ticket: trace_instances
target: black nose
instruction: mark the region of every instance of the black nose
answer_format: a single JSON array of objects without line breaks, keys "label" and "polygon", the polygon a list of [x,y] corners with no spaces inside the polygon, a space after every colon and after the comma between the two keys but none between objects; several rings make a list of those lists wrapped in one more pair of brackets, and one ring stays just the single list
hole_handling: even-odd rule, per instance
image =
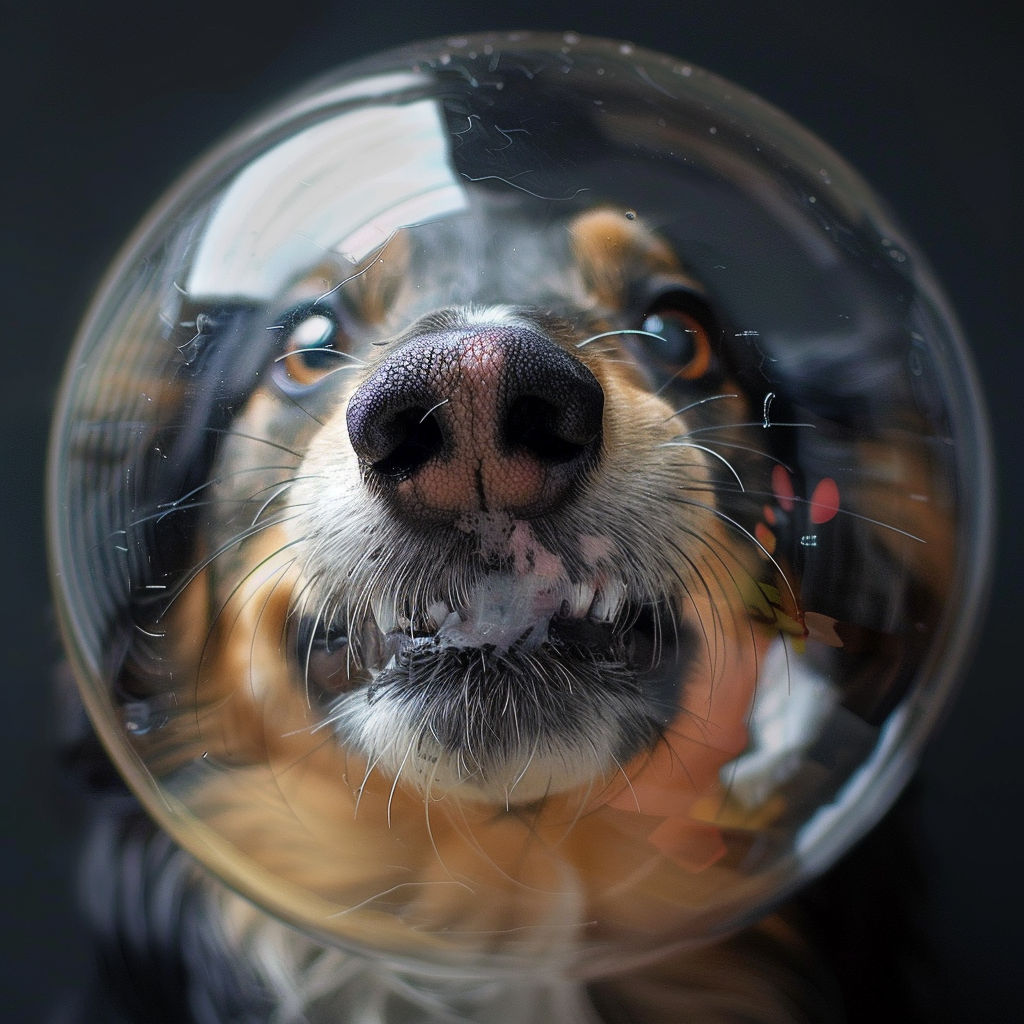
[{"label": "black nose", "polygon": [[583,363],[533,328],[485,324],[423,334],[400,346],[380,363],[352,396],[347,412],[348,435],[367,475],[385,485],[409,506],[453,512],[475,510],[536,513],[563,499],[600,460],[604,395],[600,383]]}]

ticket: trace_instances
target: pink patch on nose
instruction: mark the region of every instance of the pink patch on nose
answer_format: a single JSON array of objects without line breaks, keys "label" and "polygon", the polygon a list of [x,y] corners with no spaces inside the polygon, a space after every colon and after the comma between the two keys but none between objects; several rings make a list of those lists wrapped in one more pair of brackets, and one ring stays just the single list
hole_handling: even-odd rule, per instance
[{"label": "pink patch on nose", "polygon": [[795,494],[789,474],[783,466],[777,465],[773,468],[771,480],[772,489],[779,504],[785,511],[791,511],[794,507]]},{"label": "pink patch on nose", "polygon": [[837,513],[840,506],[840,500],[838,486],[832,478],[823,478],[816,486],[810,500],[810,520],[817,525],[830,521]]}]

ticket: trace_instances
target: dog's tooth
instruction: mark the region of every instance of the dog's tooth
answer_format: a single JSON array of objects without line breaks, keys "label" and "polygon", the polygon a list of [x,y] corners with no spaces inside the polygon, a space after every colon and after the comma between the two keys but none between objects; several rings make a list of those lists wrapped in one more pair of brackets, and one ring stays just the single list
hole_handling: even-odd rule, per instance
[{"label": "dog's tooth", "polygon": [[448,617],[450,613],[450,608],[444,601],[436,601],[427,606],[427,614],[431,626],[436,629],[440,627]]},{"label": "dog's tooth", "polygon": [[602,588],[596,592],[595,598],[590,607],[588,617],[594,621],[601,622],[607,620],[607,604],[605,592]]},{"label": "dog's tooth", "polygon": [[600,622],[612,622],[621,610],[626,598],[626,589],[618,580],[608,579],[603,582],[590,608],[590,617],[594,620]]},{"label": "dog's tooth", "polygon": [[593,582],[585,582],[573,585],[570,595],[570,617],[583,618],[587,615],[594,601],[596,589]]},{"label": "dog's tooth", "polygon": [[372,604],[372,611],[374,619],[380,632],[386,634],[399,628],[399,621],[394,604],[384,599],[376,598]]},{"label": "dog's tooth", "polygon": [[612,618],[617,618],[622,611],[627,599],[627,592],[626,588],[621,582],[616,580],[611,582],[609,592],[610,596],[611,612]]}]

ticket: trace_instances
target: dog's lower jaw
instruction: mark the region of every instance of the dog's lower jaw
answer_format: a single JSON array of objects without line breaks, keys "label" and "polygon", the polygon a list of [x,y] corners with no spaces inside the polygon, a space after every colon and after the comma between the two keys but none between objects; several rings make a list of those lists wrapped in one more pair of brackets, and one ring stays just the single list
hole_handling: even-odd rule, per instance
[{"label": "dog's lower jaw", "polygon": [[[430,800],[449,795],[474,802],[510,807],[528,804],[567,791],[602,784],[594,779],[607,781],[613,766],[602,759],[600,751],[613,746],[614,736],[592,736],[593,749],[584,749],[583,743],[536,744],[524,751],[476,764],[471,758],[424,737],[421,730],[411,727],[387,729],[382,723],[359,723],[357,713],[344,725],[343,734],[355,748],[378,752],[374,759],[376,766],[387,775],[423,791]],[[375,734],[375,724],[386,734],[380,739]]]},{"label": "dog's lower jaw", "polygon": [[615,754],[624,747],[621,723],[625,711],[610,704],[599,718],[595,714],[584,725],[564,723],[560,734],[549,729],[522,736],[520,743],[510,749],[482,750],[461,743],[456,745],[439,741],[424,722],[397,700],[382,697],[373,705],[360,694],[343,699],[348,703],[338,714],[338,729],[344,741],[357,750],[386,775],[416,787],[432,798],[448,794],[500,806],[521,805],[578,788],[600,788],[625,760]]},{"label": "dog's lower jaw", "polygon": [[[361,656],[378,655],[372,681],[341,696],[327,718],[344,743],[384,773],[436,796],[456,790],[460,796],[511,806],[582,788],[598,793],[641,750],[651,748],[678,705],[679,681],[688,657],[682,653],[689,630],[674,614],[672,602],[665,600],[654,607],[630,604],[625,586],[605,579],[598,584],[572,584],[567,578],[530,572],[485,574],[465,607],[443,613],[443,622],[426,635],[393,624],[392,602],[376,602],[374,617],[362,627]],[[413,612],[413,619],[423,625],[424,614]]]}]

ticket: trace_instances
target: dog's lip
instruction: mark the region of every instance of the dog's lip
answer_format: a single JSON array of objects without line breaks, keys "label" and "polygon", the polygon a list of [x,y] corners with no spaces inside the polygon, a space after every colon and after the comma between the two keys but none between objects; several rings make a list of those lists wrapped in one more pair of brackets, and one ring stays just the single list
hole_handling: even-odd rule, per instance
[{"label": "dog's lip", "polygon": [[[306,653],[307,675],[346,679],[347,686],[324,686],[328,692],[357,689],[362,685],[386,683],[388,671],[415,648],[419,654],[447,649],[474,650],[500,655],[512,648],[538,651],[551,647],[576,658],[619,663],[642,675],[676,659],[680,628],[674,602],[667,598],[653,599],[632,595],[622,581],[606,576],[574,584],[494,572],[485,576],[464,602],[453,608],[446,600],[428,601],[403,615],[394,600],[374,602],[372,611],[346,629],[304,618],[300,626],[300,657]],[[345,671],[340,671],[339,659],[344,659]],[[310,650],[316,653],[311,669]]]}]

